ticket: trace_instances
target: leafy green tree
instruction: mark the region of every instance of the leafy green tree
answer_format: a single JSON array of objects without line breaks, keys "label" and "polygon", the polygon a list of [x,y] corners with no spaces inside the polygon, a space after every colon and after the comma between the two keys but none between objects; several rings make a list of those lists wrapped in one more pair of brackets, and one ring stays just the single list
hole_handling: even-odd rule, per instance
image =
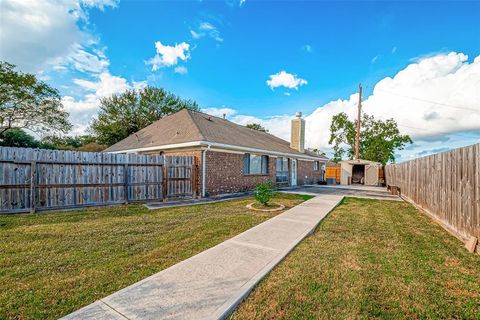
[{"label": "leafy green tree", "polygon": [[251,129],[263,132],[269,132],[269,130],[265,128],[258,123],[250,123],[252,124],[247,124],[246,127]]},{"label": "leafy green tree", "polygon": [[317,148],[309,148],[306,150],[308,150],[317,154],[321,156],[326,156],[326,153]]},{"label": "leafy green tree", "polygon": [[[407,143],[412,143],[411,138],[407,135],[401,135],[398,129],[397,123],[392,119],[384,120],[375,120],[373,116],[362,114],[361,123],[361,129],[359,149],[359,158],[379,162],[385,165],[388,162],[395,163],[395,150],[402,150]],[[346,155],[348,159],[353,159],[355,154],[355,144],[357,120],[352,121],[348,119],[347,115],[343,112],[333,116],[330,128],[331,133],[329,143],[333,143],[334,155],[333,161],[338,162]]]},{"label": "leafy green tree", "polygon": [[71,129],[71,125],[68,119],[68,113],[64,111],[59,93],[56,89],[37,79],[35,75],[31,74],[26,74],[15,71],[15,66],[6,62],[0,62],[0,139],[9,130],[15,128],[27,128],[33,131],[47,131],[51,130],[63,132],[67,132]]},{"label": "leafy green tree", "polygon": [[91,129],[95,135],[98,143],[110,146],[156,121],[165,116],[186,108],[194,110],[199,110],[198,106],[194,101],[188,100],[184,100],[173,94],[168,92],[161,88],[151,87],[147,87],[139,90],[128,90],[124,93],[107,98],[102,99],[99,113],[97,118],[92,122]]},{"label": "leafy green tree", "polygon": [[93,136],[87,135],[70,137],[72,136],[47,136],[38,141],[34,136],[33,136],[21,129],[14,128],[5,132],[3,136],[0,139],[0,146],[12,147],[38,148],[43,149],[72,150],[94,152],[99,152],[107,148],[106,146],[98,144]]},{"label": "leafy green tree", "polygon": [[33,136],[21,129],[14,128],[5,132],[0,139],[0,146],[11,147],[16,147],[37,148],[41,146],[40,142],[36,140]]},{"label": "leafy green tree", "polygon": [[107,148],[107,146],[97,143],[95,137],[91,135],[83,135],[79,136],[50,136],[42,138],[42,145],[51,145],[50,149],[71,150],[83,151],[94,152],[99,152]]},{"label": "leafy green tree", "polygon": [[92,142],[81,146],[75,150],[81,151],[88,152],[99,152],[104,150],[108,147],[107,146],[99,144],[96,142]]},{"label": "leafy green tree", "polygon": [[88,144],[95,143],[96,139],[92,135],[70,136],[64,136],[50,135],[42,138],[41,143],[45,145],[51,146],[52,149],[69,150],[78,150],[84,146]]}]

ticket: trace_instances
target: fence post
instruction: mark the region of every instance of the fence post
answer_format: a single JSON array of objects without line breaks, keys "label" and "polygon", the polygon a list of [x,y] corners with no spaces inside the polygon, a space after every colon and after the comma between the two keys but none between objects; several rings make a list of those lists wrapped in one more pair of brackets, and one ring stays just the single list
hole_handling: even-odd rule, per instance
[{"label": "fence post", "polygon": [[35,213],[36,209],[35,205],[36,201],[36,163],[37,162],[33,161],[31,163],[31,168],[30,187],[30,194],[31,192],[30,201],[30,213]]},{"label": "fence post", "polygon": [[128,171],[129,173],[128,167],[128,163],[124,164],[124,190],[125,204],[128,204],[129,197],[128,194],[128,186],[129,188],[128,181]]}]

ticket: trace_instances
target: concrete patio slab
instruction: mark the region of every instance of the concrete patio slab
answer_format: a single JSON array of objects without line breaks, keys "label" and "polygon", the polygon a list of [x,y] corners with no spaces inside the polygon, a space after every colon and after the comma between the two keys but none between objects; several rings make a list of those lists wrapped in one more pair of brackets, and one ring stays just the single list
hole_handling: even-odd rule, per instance
[{"label": "concrete patio slab", "polygon": [[280,191],[285,193],[300,194],[304,194],[316,196],[316,195],[329,196],[327,195],[341,196],[363,198],[371,199],[384,200],[403,201],[400,197],[396,195],[392,195],[386,188],[382,187],[360,186],[354,185],[345,186],[341,185],[310,185],[306,186],[302,186],[295,189],[282,190]]},{"label": "concrete patio slab", "polygon": [[287,255],[302,239],[312,232],[321,220],[342,200],[343,196],[333,195],[322,195],[309,200],[222,243],[130,286],[64,317],[63,319],[222,319],[229,315],[263,277]]}]

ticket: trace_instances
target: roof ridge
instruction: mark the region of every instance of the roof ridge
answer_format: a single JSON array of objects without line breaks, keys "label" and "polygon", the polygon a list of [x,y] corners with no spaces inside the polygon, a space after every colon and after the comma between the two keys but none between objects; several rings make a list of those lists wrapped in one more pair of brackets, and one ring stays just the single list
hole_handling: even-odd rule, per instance
[{"label": "roof ridge", "polygon": [[196,122],[194,118],[191,113],[194,112],[196,112],[203,113],[198,111],[185,108],[184,110],[187,110],[187,113],[190,119],[200,136],[201,136],[202,140],[204,140],[206,139],[204,134]]},{"label": "roof ridge", "polygon": [[[245,125],[242,125],[225,118],[209,114],[201,111],[193,110],[188,110],[197,113],[202,114],[206,116],[216,118],[220,120],[226,121],[236,126],[242,127],[251,130],[255,130],[256,133],[264,134],[274,138],[277,140],[281,140],[281,141],[289,144],[289,142],[288,141],[276,136],[269,132],[266,132],[249,128]],[[296,149],[291,148],[294,150]]]},{"label": "roof ridge", "polygon": [[[292,151],[290,152],[295,152],[305,154],[305,152],[300,152],[296,149],[292,148],[290,142],[279,137],[271,133],[253,129],[249,128],[245,125],[242,125],[222,117],[215,116],[201,111],[193,110],[188,110],[192,113],[195,113],[210,120],[213,118],[233,126],[244,130],[248,130],[253,133],[257,135],[262,135],[266,138],[269,138],[273,140],[272,143],[286,147]],[[194,117],[193,119],[195,124],[199,130],[202,136],[206,140],[208,140],[207,136],[202,130],[203,127],[197,125]]]}]

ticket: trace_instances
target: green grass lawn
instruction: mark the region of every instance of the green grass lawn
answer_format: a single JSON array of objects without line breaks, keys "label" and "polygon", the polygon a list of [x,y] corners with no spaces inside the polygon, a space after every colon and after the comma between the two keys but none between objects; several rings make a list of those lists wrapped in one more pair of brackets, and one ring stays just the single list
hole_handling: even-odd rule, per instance
[{"label": "green grass lawn", "polygon": [[[211,204],[155,210],[148,210],[140,205],[133,205],[65,212],[0,216],[0,319],[54,319],[62,316],[196,254],[252,227],[279,213],[262,213],[245,209],[246,204],[253,201],[249,198]],[[286,205],[287,209],[306,200],[308,196],[278,194],[274,201]]]},{"label": "green grass lawn", "polygon": [[480,256],[468,253],[463,244],[409,204],[400,202],[346,198],[319,226],[314,234],[298,245],[287,258],[264,279],[233,315],[232,319],[396,319],[480,319]]}]

